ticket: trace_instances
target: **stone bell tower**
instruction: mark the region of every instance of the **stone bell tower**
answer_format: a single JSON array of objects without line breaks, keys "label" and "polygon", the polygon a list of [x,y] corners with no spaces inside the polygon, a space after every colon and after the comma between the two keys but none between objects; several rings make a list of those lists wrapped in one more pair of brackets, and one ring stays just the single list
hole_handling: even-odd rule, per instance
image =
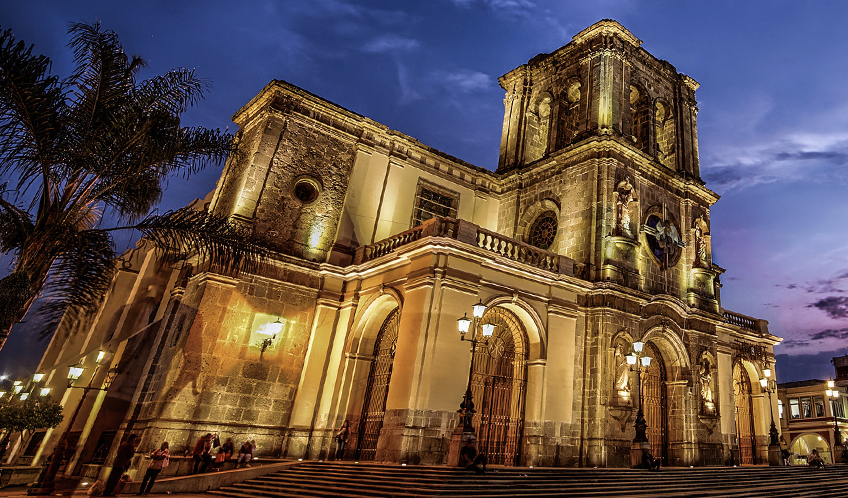
[{"label": "stone bell tower", "polygon": [[697,306],[718,312],[716,278],[722,270],[712,264],[709,245],[709,208],[719,197],[704,186],[699,176],[695,92],[700,84],[641,48],[642,42],[615,20],[603,20],[576,34],[570,43],[552,53],[537,56],[498,79],[506,94],[498,170],[514,187],[501,214],[501,229],[531,243],[534,218],[541,212],[558,217],[558,235],[549,247],[583,265],[583,276],[590,280],[610,281],[653,294],[671,294]]}]

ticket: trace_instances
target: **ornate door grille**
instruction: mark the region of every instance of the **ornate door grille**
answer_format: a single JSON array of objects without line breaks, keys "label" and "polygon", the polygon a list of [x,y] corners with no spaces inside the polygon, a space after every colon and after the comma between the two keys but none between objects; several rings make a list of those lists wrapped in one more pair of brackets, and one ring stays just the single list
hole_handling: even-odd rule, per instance
[{"label": "ornate door grille", "polygon": [[740,463],[744,465],[752,465],[756,463],[755,452],[756,447],[753,415],[752,390],[750,378],[738,362],[734,367],[734,394],[736,418],[738,444],[740,455]]},{"label": "ornate door grille", "polygon": [[647,425],[646,435],[651,446],[651,451],[654,457],[662,458],[663,465],[667,465],[668,460],[667,441],[667,404],[666,371],[662,356],[659,351],[652,343],[648,342],[645,346],[645,354],[653,359],[643,377],[643,384],[644,414]]},{"label": "ornate door grille", "polygon": [[395,308],[386,318],[376,338],[373,356],[370,369],[361,418],[359,424],[356,456],[357,460],[374,460],[376,452],[378,439],[382,428],[396,345],[400,315],[399,308]]},{"label": "ornate door grille", "polygon": [[474,418],[474,424],[478,439],[478,448],[487,455],[489,464],[517,465],[520,454],[523,422],[526,382],[527,355],[525,334],[519,320],[506,309],[495,307],[487,311],[480,323],[493,323],[496,327],[493,336],[489,338],[488,345],[479,344],[475,350],[474,367],[472,378],[472,393],[477,413]]}]

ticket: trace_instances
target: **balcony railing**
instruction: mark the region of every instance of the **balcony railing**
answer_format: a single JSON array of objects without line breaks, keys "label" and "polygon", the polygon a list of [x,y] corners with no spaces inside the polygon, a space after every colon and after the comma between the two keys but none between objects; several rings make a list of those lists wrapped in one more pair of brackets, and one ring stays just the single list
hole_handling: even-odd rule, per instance
[{"label": "balcony railing", "polygon": [[757,332],[761,331],[759,320],[743,315],[728,311],[723,311],[723,317],[726,322],[742,328]]},{"label": "balcony railing", "polygon": [[388,254],[396,249],[425,237],[446,237],[464,242],[514,261],[526,264],[550,272],[573,275],[573,260],[555,253],[547,251],[488,230],[466,221],[443,217],[445,218],[433,218],[416,227],[370,245],[358,247],[352,263],[360,264]]}]

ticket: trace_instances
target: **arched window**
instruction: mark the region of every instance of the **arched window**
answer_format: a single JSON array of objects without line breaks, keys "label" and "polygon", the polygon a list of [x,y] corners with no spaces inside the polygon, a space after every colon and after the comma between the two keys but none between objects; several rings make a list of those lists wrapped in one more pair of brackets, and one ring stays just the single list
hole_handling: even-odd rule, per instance
[{"label": "arched window", "polygon": [[581,83],[576,79],[569,82],[563,99],[560,105],[559,117],[557,125],[557,131],[556,142],[554,150],[559,150],[573,143],[578,133],[579,109],[579,104],[581,97]]},{"label": "arched window", "polygon": [[649,140],[650,110],[649,99],[645,91],[636,86],[630,85],[630,120],[631,138],[635,147],[644,152],[649,152]]},{"label": "arched window", "polygon": [[671,106],[661,101],[656,102],[655,117],[655,132],[657,148],[656,152],[658,161],[666,167],[673,170],[676,169],[676,133],[675,122]]}]

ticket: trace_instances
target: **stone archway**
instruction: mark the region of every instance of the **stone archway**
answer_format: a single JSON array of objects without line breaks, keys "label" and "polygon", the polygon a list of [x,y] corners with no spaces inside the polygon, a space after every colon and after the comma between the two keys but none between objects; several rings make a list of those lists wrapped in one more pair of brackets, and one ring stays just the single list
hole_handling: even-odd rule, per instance
[{"label": "stone archway", "polygon": [[668,414],[667,383],[667,370],[662,354],[652,342],[647,342],[644,347],[643,355],[653,358],[650,365],[643,375],[642,383],[643,399],[643,410],[647,425],[646,435],[651,446],[651,451],[655,458],[662,458],[663,465],[668,465]]},{"label": "stone archway", "polygon": [[737,361],[733,368],[733,383],[736,441],[739,452],[739,463],[743,465],[752,465],[757,463],[757,453],[756,434],[754,420],[753,393],[751,380],[746,368],[742,365],[741,361]]},{"label": "stone archway", "polygon": [[697,404],[692,395],[690,357],[686,346],[681,339],[682,333],[674,321],[659,323],[646,332],[641,340],[655,348],[657,356],[662,359],[663,382],[665,391],[665,430],[663,442],[667,457],[666,464],[670,466],[687,466],[696,464],[696,456],[693,426],[697,417]]},{"label": "stone archway", "polygon": [[487,454],[490,464],[518,465],[521,454],[524,419],[525,397],[527,385],[527,365],[528,351],[526,334],[518,316],[503,307],[489,307],[479,324],[495,324],[495,332],[486,344],[478,344],[475,349],[474,366],[472,377],[472,392],[477,411],[474,424],[480,450]]},{"label": "stone archway", "polygon": [[368,376],[368,380],[357,432],[356,458],[360,460],[374,460],[376,454],[378,441],[382,427],[393,366],[400,319],[400,309],[396,308],[389,313],[384,321],[377,335]]},{"label": "stone archway", "polygon": [[[351,430],[350,439],[346,452],[346,457],[353,457],[360,447],[368,448],[377,442],[360,442],[361,435],[361,425],[371,419],[371,426],[364,431],[369,434],[376,432],[378,438],[382,422],[375,430],[377,408],[367,406],[381,400],[383,408],[390,378],[390,373],[386,367],[391,367],[390,356],[381,353],[392,353],[391,342],[382,340],[388,336],[395,336],[397,332],[386,332],[387,327],[396,329],[403,307],[403,296],[390,287],[382,287],[365,300],[365,304],[357,310],[355,321],[346,340],[344,365],[340,377],[344,380],[339,389],[338,409],[337,419],[331,427],[339,427],[344,419],[349,421]],[[385,388],[377,386],[375,393],[375,380],[380,385],[385,383]],[[388,351],[381,345],[384,341],[389,347]],[[381,378],[374,379],[371,374]]]}]

